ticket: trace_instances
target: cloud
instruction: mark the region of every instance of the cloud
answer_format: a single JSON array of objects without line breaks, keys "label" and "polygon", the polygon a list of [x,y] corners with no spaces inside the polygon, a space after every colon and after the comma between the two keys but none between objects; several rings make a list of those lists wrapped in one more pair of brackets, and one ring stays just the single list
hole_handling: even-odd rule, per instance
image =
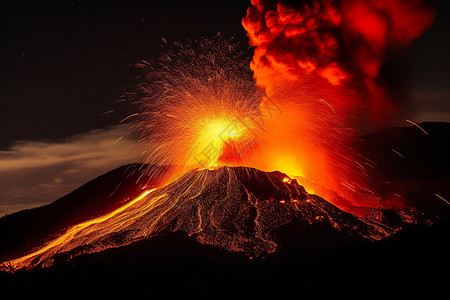
[{"label": "cloud", "polygon": [[415,90],[412,92],[413,104],[415,108],[416,112],[415,120],[419,122],[429,121],[450,122],[450,89],[428,90]]},{"label": "cloud", "polygon": [[122,124],[75,135],[64,141],[18,141],[10,149],[0,152],[0,216],[9,213],[22,209],[34,207],[49,203],[70,192],[84,183],[110,170],[127,163],[141,161],[142,149],[133,138],[128,136],[128,124]]}]

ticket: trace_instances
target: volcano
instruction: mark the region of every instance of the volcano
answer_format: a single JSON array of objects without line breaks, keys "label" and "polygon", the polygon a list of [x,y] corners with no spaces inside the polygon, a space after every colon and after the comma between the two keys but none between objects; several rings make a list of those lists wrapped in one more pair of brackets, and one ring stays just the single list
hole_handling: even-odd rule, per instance
[{"label": "volcano", "polygon": [[[448,227],[446,218],[431,226],[430,213],[426,215],[414,208],[391,210],[364,207],[364,216],[358,216],[342,210],[319,196],[307,192],[298,180],[279,172],[266,172],[246,167],[221,167],[213,169],[192,170],[168,184],[160,183],[169,169],[139,164],[132,164],[115,169],[91,181],[64,197],[46,206],[16,213],[0,219],[2,272],[2,277],[13,286],[28,284],[36,288],[36,277],[48,282],[60,282],[61,288],[85,284],[102,279],[103,285],[118,284],[113,278],[119,278],[128,286],[146,282],[150,278],[156,282],[150,286],[162,286],[158,293],[164,293],[164,286],[173,281],[168,277],[160,278],[158,274],[181,273],[173,282],[185,288],[198,279],[187,279],[191,271],[215,289],[221,280],[230,284],[244,278],[264,291],[263,287],[275,280],[278,288],[282,283],[273,279],[278,276],[290,276],[311,286],[320,286],[322,281],[345,287],[355,281],[373,280],[383,268],[390,268],[419,271],[433,255],[435,263],[446,264],[445,253],[437,250]],[[431,182],[430,173],[434,169],[437,173],[447,161],[445,151],[436,152],[448,138],[448,124],[429,123],[420,125],[430,134],[425,135],[414,127],[386,130],[363,138],[363,146],[374,151],[372,156],[366,151],[368,156],[383,166],[391,168],[405,160],[414,174],[405,171],[389,172],[391,182],[410,182],[403,187],[411,188],[421,174]],[[422,186],[423,195],[430,196],[437,191],[445,197],[449,186],[443,174],[429,192]],[[448,211],[445,203],[435,196],[434,201],[439,204],[431,213]],[[422,149],[407,146],[419,143],[436,146]],[[402,270],[402,280],[396,277],[397,281],[412,281]],[[392,151],[401,147],[404,158]],[[147,177],[148,169],[159,176]],[[424,164],[423,155],[433,160]],[[71,280],[61,283],[60,275]],[[128,279],[121,274],[135,274]],[[359,274],[365,274],[365,279],[359,278]],[[300,274],[298,268],[307,270]],[[97,275],[84,277],[92,272]],[[363,268],[374,270],[373,274]],[[393,275],[384,280],[393,280]]]},{"label": "volcano", "polygon": [[[406,223],[411,221],[410,211],[399,211],[391,214],[372,208],[364,219],[341,210],[320,197],[309,193],[297,181],[280,172],[265,172],[250,168],[240,167],[221,167],[214,170],[191,170],[176,181],[159,188],[143,189],[125,203],[112,211],[70,227],[56,238],[48,240],[43,247],[2,265],[4,270],[30,269],[36,266],[50,266],[56,258],[62,257],[67,258],[127,245],[139,240],[167,233],[180,231],[202,243],[219,247],[230,251],[239,252],[251,257],[268,255],[276,250],[277,244],[274,239],[274,232],[281,226],[295,222],[298,232],[309,231],[311,226],[320,227],[323,232],[332,232],[346,239],[360,239],[379,240],[394,233]],[[134,172],[133,167],[129,166],[128,171]]]}]

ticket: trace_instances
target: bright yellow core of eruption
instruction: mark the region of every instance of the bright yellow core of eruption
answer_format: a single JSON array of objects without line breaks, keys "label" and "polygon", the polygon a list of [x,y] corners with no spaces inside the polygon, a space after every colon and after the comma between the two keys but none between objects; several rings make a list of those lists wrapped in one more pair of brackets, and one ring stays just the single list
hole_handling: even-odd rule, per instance
[{"label": "bright yellow core of eruption", "polygon": [[205,119],[200,122],[200,129],[198,132],[198,138],[196,143],[197,153],[196,161],[201,163],[202,166],[206,168],[213,168],[219,166],[219,159],[227,142],[231,140],[236,140],[242,138],[248,129],[240,122],[238,118],[227,118],[223,117],[221,118]]}]

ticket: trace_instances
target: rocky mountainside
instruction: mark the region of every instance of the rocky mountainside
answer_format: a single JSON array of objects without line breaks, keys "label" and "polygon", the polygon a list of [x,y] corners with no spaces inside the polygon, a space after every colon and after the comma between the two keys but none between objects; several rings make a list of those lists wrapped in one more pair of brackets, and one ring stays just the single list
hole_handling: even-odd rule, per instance
[{"label": "rocky mountainside", "polygon": [[[30,296],[68,293],[84,297],[88,294],[107,296],[140,296],[144,295],[177,296],[208,294],[263,296],[290,296],[301,293],[316,296],[325,292],[388,292],[445,291],[446,279],[442,272],[450,267],[445,238],[450,231],[450,206],[436,195],[450,199],[449,167],[450,124],[440,123],[419,124],[427,133],[416,127],[390,128],[361,138],[361,150],[374,166],[370,178],[383,195],[402,194],[407,203],[430,216],[438,216],[432,225],[428,223],[404,225],[409,212],[371,210],[366,218],[360,218],[342,211],[319,197],[309,194],[295,181],[278,172],[267,173],[252,169],[226,168],[189,173],[175,183],[158,189],[133,202],[145,190],[161,186],[143,173],[148,166],[136,164],[124,166],[100,176],[51,204],[0,218],[0,261],[18,258],[30,253],[68,233],[55,251],[37,254],[23,266],[53,266],[12,273],[0,272],[0,289]],[[108,223],[118,225],[113,231],[102,231],[101,226]],[[119,216],[133,217],[131,222],[125,224]],[[89,225],[83,228],[73,229],[78,224]],[[158,213],[163,213],[163,218],[154,218]],[[110,218],[98,219],[109,214]]]},{"label": "rocky mountainside", "polygon": [[215,246],[235,252],[241,252],[251,257],[264,256],[275,251],[277,247],[275,232],[282,226],[290,224],[290,232],[294,236],[310,230],[310,226],[320,226],[319,235],[328,235],[332,232],[342,240],[379,240],[395,232],[403,225],[402,214],[374,210],[368,218],[361,218],[345,212],[316,195],[309,194],[296,181],[279,172],[265,172],[250,168],[240,167],[223,167],[213,170],[192,170],[174,182],[159,188],[142,190],[140,195],[108,213],[70,227],[64,232],[37,249],[29,251],[26,255],[2,264],[2,268],[14,270],[34,267],[38,265],[47,266],[51,265],[56,257],[67,259],[78,255],[103,251],[107,249],[127,245],[140,240],[171,232],[181,231],[194,238],[201,243]]}]

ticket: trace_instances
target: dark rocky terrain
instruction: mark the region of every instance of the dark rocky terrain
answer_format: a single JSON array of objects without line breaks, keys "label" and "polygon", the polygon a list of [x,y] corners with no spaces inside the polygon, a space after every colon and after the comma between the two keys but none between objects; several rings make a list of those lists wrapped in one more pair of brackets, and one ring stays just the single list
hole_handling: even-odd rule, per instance
[{"label": "dark rocky terrain", "polygon": [[[29,271],[20,270],[13,274],[0,272],[1,289],[34,295],[38,293],[68,293],[81,296],[88,294],[107,296],[142,296],[150,293],[155,296],[214,295],[284,296],[297,294],[318,295],[328,292],[362,293],[397,291],[404,293],[420,290],[431,292],[444,290],[447,277],[442,272],[450,267],[445,239],[450,229],[450,206],[435,194],[449,200],[450,181],[448,171],[449,167],[450,125],[441,123],[421,123],[427,134],[415,127],[387,129],[362,138],[362,148],[367,158],[374,162],[373,184],[387,196],[401,192],[409,204],[433,219],[433,223],[405,224],[400,212],[378,211],[384,218],[360,218],[344,212],[317,196],[308,194],[295,181],[284,182],[284,175],[278,172],[267,173],[252,169],[238,168],[222,168],[214,171],[204,170],[202,175],[189,173],[176,184],[156,191],[178,200],[169,202],[171,207],[163,222],[151,223],[154,228],[150,239],[136,234],[150,223],[148,218],[143,217],[128,227],[127,234],[120,232],[97,239],[87,248],[74,248],[53,255],[51,268],[36,268]],[[130,194],[137,194],[140,165],[122,167],[97,178],[68,195],[47,206],[17,213],[0,219],[0,259],[17,257],[22,253],[57,235],[70,226],[114,210],[130,200]],[[91,254],[77,256],[88,249]],[[105,251],[97,252],[101,244]]]}]

